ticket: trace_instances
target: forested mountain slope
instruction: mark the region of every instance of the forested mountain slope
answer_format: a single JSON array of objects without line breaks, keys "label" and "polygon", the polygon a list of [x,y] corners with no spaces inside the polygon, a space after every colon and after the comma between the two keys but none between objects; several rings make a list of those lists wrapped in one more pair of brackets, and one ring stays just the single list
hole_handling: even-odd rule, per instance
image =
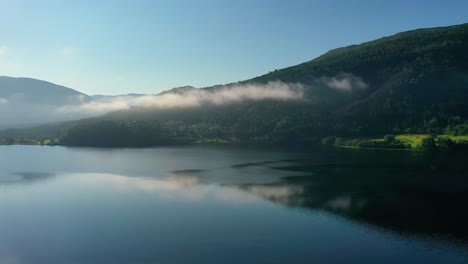
[{"label": "forested mountain slope", "polygon": [[[361,78],[366,84],[366,88],[354,93],[349,102],[342,105],[335,105],[334,118],[337,122],[335,128],[343,127],[342,133],[351,128],[356,129],[361,133],[370,132],[387,131],[394,128],[399,129],[424,129],[424,125],[428,122],[439,122],[438,127],[455,122],[460,118],[465,118],[468,114],[468,23],[463,25],[439,28],[423,29],[405,32],[366,43],[333,50],[309,62],[267,74],[253,79],[247,82],[265,82],[273,79],[281,80],[285,82],[299,82],[312,85],[317,82],[317,78],[338,76],[342,74],[352,74]],[[311,92],[312,96],[326,94],[327,90],[322,87]]]}]

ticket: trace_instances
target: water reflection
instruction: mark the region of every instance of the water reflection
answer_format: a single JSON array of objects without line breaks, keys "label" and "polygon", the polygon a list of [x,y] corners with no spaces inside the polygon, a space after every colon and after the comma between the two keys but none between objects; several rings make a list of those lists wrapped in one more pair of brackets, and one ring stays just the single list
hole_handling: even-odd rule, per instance
[{"label": "water reflection", "polygon": [[[153,177],[147,176],[141,177],[124,173],[74,173],[60,174],[64,177],[76,177],[84,187],[100,186],[109,187],[118,192],[130,193],[135,192],[151,195],[164,199],[193,202],[210,200],[221,201],[227,203],[257,203],[264,200],[283,206],[303,209],[307,211],[326,211],[358,223],[372,226],[405,235],[431,237],[438,240],[455,241],[468,244],[468,228],[465,224],[468,220],[468,214],[465,209],[468,198],[468,171],[467,156],[423,156],[414,153],[386,152],[375,153],[325,152],[312,157],[286,158],[273,159],[269,156],[263,161],[243,162],[223,160],[223,166],[205,167],[206,160],[199,162],[200,168],[164,171],[155,171]],[[56,179],[56,173],[36,172],[17,172],[0,176],[0,186],[22,183],[31,183],[49,179]]]},{"label": "water reflection", "polygon": [[121,175],[109,174],[97,174],[93,173],[69,175],[71,177],[78,177],[80,183],[86,186],[100,186],[110,187],[119,192],[144,192],[158,196],[159,198],[166,199],[190,201],[200,201],[206,199],[220,200],[225,202],[236,203],[243,203],[256,201],[259,199],[255,196],[233,188],[222,188],[214,183],[206,184],[202,184],[201,180],[201,176],[191,173],[199,173],[203,170],[185,170],[183,171],[176,171],[168,172],[166,178],[144,177],[130,177]]},{"label": "water reflection", "polygon": [[286,185],[271,184],[267,185],[246,185],[240,186],[238,188],[248,192],[269,200],[275,202],[286,204],[299,204],[302,202],[300,197],[304,194],[304,190],[303,186],[297,185]]},{"label": "water reflection", "polygon": [[10,184],[15,183],[27,183],[45,180],[53,177],[57,175],[53,173],[41,172],[14,172],[16,173],[12,173],[4,175],[0,175],[0,185]]},{"label": "water reflection", "polygon": [[468,222],[468,213],[465,209],[468,198],[468,188],[467,165],[461,160],[454,157],[445,157],[438,159],[433,157],[429,162],[422,160],[417,162],[404,160],[394,163],[372,160],[366,162],[322,163],[314,161],[294,161],[286,166],[272,166],[272,170],[277,170],[306,173],[302,176],[284,177],[279,182],[267,185],[255,184],[242,184],[233,186],[276,203],[291,207],[297,207],[314,210],[324,210],[363,223],[370,224],[377,227],[407,235],[414,235],[459,242],[466,244],[468,240],[468,228],[465,223]]},{"label": "water reflection", "polygon": [[[468,220],[468,213],[464,210],[468,195],[468,178],[464,175],[468,171],[463,162],[432,159],[430,163],[411,160],[392,160],[388,162],[380,160],[333,162],[302,159],[300,160],[284,160],[237,164],[225,168],[213,170],[179,170],[167,172],[163,178],[139,177],[131,177],[103,174],[88,174],[82,177],[83,184],[105,184],[113,187],[119,191],[133,191],[150,192],[167,199],[183,199],[193,201],[212,199],[238,203],[253,202],[260,198],[288,207],[298,207],[310,210],[321,210],[345,217],[351,220],[407,235],[416,235],[466,243],[468,239],[468,229],[465,224]],[[262,177],[270,176],[268,181],[258,182],[260,168]],[[252,166],[258,170],[249,170]]]}]

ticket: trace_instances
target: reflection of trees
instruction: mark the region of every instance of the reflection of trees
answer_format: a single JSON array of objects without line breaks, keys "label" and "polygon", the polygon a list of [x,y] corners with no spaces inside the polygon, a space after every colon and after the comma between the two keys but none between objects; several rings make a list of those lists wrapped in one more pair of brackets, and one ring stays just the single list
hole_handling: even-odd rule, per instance
[{"label": "reflection of trees", "polygon": [[468,239],[468,228],[465,223],[468,222],[468,214],[465,209],[468,198],[468,180],[465,176],[468,170],[460,161],[443,161],[435,159],[428,163],[368,163],[318,164],[310,165],[300,162],[294,166],[282,167],[275,169],[309,172],[310,176],[298,176],[284,178],[281,182],[267,185],[254,184],[243,184],[236,187],[274,202],[288,206],[328,211],[355,220],[402,233],[419,235],[452,237],[464,241]]}]

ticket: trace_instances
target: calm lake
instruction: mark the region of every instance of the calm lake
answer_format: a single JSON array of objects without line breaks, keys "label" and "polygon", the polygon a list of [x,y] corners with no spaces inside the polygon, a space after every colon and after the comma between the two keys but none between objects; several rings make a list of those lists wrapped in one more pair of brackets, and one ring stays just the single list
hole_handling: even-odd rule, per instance
[{"label": "calm lake", "polygon": [[35,263],[402,263],[463,263],[468,261],[468,212],[468,155],[430,155],[409,151],[363,150],[328,148],[300,150],[245,148],[225,146],[201,146],[137,149],[106,149],[24,146],[0,146],[0,264]]}]

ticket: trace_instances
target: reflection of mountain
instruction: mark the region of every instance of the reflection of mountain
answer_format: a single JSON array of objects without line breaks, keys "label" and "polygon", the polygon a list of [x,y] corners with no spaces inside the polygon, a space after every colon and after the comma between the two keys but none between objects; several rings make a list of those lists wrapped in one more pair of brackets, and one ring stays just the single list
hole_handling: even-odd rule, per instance
[{"label": "reflection of mountain", "polygon": [[290,166],[276,167],[282,170],[308,173],[308,176],[285,177],[280,182],[269,184],[241,184],[232,186],[277,203],[288,206],[327,211],[355,220],[405,234],[461,239],[464,243],[468,241],[468,214],[465,209],[468,198],[468,166],[462,162],[467,156],[445,159],[433,158],[423,162],[401,160],[401,163],[391,163],[375,160],[359,163],[317,163],[311,164],[306,161],[295,162]]}]

